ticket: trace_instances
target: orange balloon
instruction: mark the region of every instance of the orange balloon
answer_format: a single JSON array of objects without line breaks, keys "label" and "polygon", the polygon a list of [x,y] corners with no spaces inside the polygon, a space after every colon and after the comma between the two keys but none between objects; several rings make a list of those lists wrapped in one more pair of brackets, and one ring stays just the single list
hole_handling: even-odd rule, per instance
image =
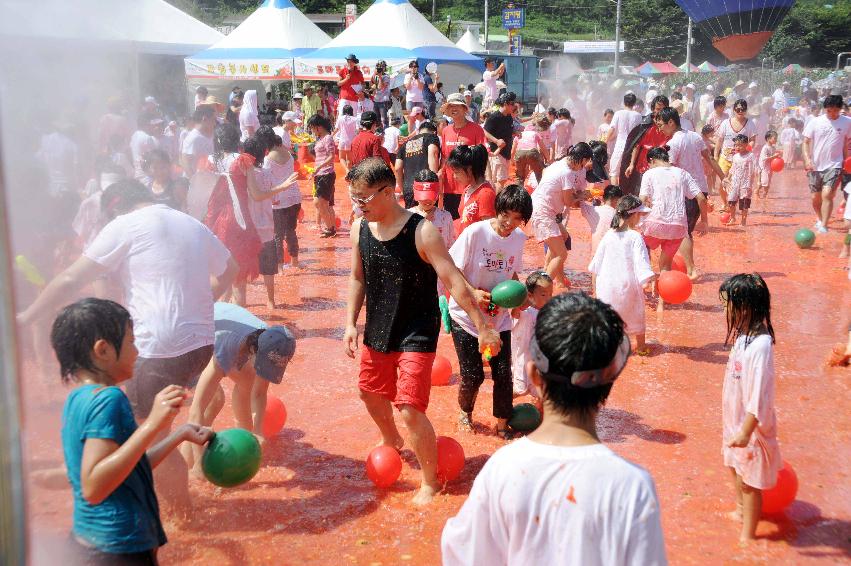
[{"label": "orange balloon", "polygon": [[445,357],[440,355],[436,355],[432,368],[431,381],[432,385],[445,385],[449,384],[452,373],[452,367],[450,361]]},{"label": "orange balloon", "polygon": [[394,447],[381,445],[375,448],[370,452],[366,462],[366,471],[369,478],[377,487],[386,488],[395,483],[401,473],[402,465],[401,457]]},{"label": "orange balloon", "polygon": [[659,295],[665,302],[672,304],[680,304],[686,301],[690,297],[692,290],[692,283],[686,274],[678,271],[663,271],[659,278],[657,284]]},{"label": "orange balloon", "polygon": [[775,157],[777,158],[772,159],[770,163],[770,167],[773,172],[779,172],[783,170],[785,166],[785,163],[783,159],[779,157]]},{"label": "orange balloon", "polygon": [[672,270],[674,270],[683,273],[687,273],[687,269],[686,264],[684,258],[678,254],[674,256],[672,263]]},{"label": "orange balloon", "polygon": [[264,437],[268,439],[277,435],[283,428],[286,422],[287,416],[286,407],[279,397],[267,396],[266,408],[263,421],[262,432]]},{"label": "orange balloon", "polygon": [[720,215],[719,219],[722,224],[725,224],[729,222],[731,218],[731,214],[727,212],[725,212]]},{"label": "orange balloon", "polygon": [[445,483],[453,480],[459,476],[465,464],[465,455],[462,447],[457,441],[450,437],[440,436],[437,439],[437,449],[438,455],[437,472],[438,478],[441,482]]}]

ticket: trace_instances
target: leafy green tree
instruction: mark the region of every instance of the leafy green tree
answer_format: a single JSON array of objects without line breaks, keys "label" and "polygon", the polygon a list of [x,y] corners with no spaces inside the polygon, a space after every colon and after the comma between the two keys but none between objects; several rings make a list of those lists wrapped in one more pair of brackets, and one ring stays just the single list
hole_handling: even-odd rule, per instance
[{"label": "leafy green tree", "polygon": [[798,0],[791,11],[776,30],[760,57],[771,57],[782,63],[798,63],[805,66],[831,67],[835,64],[837,52],[851,51],[851,2],[839,0],[829,4],[830,0]]}]

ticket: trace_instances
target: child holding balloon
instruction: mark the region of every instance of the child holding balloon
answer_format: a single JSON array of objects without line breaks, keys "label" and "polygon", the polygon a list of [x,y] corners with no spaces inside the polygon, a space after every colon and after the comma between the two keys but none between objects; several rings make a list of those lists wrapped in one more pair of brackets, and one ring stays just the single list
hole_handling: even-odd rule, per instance
[{"label": "child holding balloon", "polygon": [[527,372],[526,362],[529,361],[529,343],[534,332],[535,324],[539,311],[553,296],[553,279],[544,271],[539,270],[532,273],[528,276],[525,282],[527,297],[526,305],[512,310],[513,323],[511,333],[511,349],[514,398],[528,393],[540,401],[540,393],[530,381]]},{"label": "child holding balloon", "polygon": [[776,146],[778,138],[777,132],[773,130],[769,130],[765,135],[765,144],[761,149],[758,162],[759,176],[759,187],[757,191],[757,196],[761,198],[766,198],[770,187],[771,179],[773,175],[772,162],[774,159],[780,157],[780,153]]},{"label": "child holding balloon", "polygon": [[72,564],[157,564],[157,549],[167,542],[161,521],[152,471],[175,448],[185,440],[202,446],[214,436],[211,430],[194,424],[183,424],[159,443],[153,444],[160,432],[168,429],[190,393],[179,385],[169,385],[156,395],[149,416],[137,427],[129,400],[118,385],[132,378],[138,353],[134,343],[133,324],[128,310],[113,301],[87,298],[65,307],[53,322],[51,342],[60,365],[62,382],[77,384],[65,402],[62,417],[62,440],[67,476],[73,491],[73,525],[70,540],[72,555],[67,557]]},{"label": "child holding balloon", "polygon": [[[532,212],[532,199],[520,185],[508,185],[498,195],[495,203],[496,217],[471,224],[460,235],[449,251],[453,261],[476,292],[480,307],[491,314],[495,330],[499,332],[503,348],[489,360],[493,381],[493,415],[497,420],[496,433],[504,439],[512,438],[507,423],[512,413],[511,320],[510,311],[491,307],[491,291],[498,284],[509,279],[516,279],[521,266],[526,235],[518,228],[530,219]],[[483,360],[479,349],[477,331],[470,318],[452,297],[449,303],[452,336],[459,362],[461,380],[458,395],[460,409],[459,428],[467,432],[473,432],[472,414],[479,388],[484,380]]]},{"label": "child holding balloon", "polygon": [[636,354],[645,355],[649,353],[645,341],[645,304],[643,288],[656,278],[650,263],[649,254],[637,227],[643,215],[651,211],[634,195],[626,195],[619,201],[614,218],[611,221],[611,228],[602,239],[588,267],[592,275],[592,284],[597,298],[612,306],[623,320],[626,334],[636,336]]},{"label": "child holding balloon", "polygon": [[723,452],[724,465],[730,468],[736,489],[737,507],[731,515],[742,523],[740,539],[744,543],[754,538],[762,507],[762,492],[776,485],[778,472],[783,465],[776,436],[776,420],[774,406],[774,332],[771,321],[770,293],[766,283],[758,274],[738,274],[727,279],[720,287],[720,298],[725,307],[727,326],[725,345],[732,339],[733,345],[726,368],[722,394]]}]

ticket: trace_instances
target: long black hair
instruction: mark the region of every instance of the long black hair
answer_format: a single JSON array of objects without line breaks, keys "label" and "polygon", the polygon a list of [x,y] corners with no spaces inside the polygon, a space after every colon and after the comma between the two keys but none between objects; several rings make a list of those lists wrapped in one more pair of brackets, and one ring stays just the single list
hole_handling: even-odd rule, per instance
[{"label": "long black hair", "polygon": [[642,203],[635,195],[624,195],[619,201],[614,215],[611,222],[610,227],[615,229],[619,229],[624,221],[631,215],[629,211],[630,211],[641,205]]},{"label": "long black hair", "polygon": [[763,278],[757,273],[747,274],[743,273],[732,276],[722,283],[719,289],[720,298],[726,305],[727,331],[724,345],[744,334],[749,342],[758,335],[768,333],[775,342],[775,335],[771,320],[771,300],[769,288]]},{"label": "long black hair", "polygon": [[477,180],[484,178],[488,159],[487,151],[483,145],[476,145],[472,146],[462,145],[458,145],[453,149],[448,157],[447,164],[454,169],[470,169],[473,177]]}]

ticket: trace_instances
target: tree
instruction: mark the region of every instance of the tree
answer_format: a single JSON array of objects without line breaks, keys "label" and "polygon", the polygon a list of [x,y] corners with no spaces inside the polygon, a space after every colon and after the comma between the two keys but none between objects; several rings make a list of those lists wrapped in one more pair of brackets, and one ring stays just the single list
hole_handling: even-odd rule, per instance
[{"label": "tree", "polygon": [[851,36],[848,32],[851,27],[851,3],[838,1],[834,4],[828,4],[820,0],[798,0],[788,15],[778,27],[773,36],[759,57],[770,57],[782,63],[798,63],[805,66],[831,67],[835,64],[837,52],[851,51]]}]

